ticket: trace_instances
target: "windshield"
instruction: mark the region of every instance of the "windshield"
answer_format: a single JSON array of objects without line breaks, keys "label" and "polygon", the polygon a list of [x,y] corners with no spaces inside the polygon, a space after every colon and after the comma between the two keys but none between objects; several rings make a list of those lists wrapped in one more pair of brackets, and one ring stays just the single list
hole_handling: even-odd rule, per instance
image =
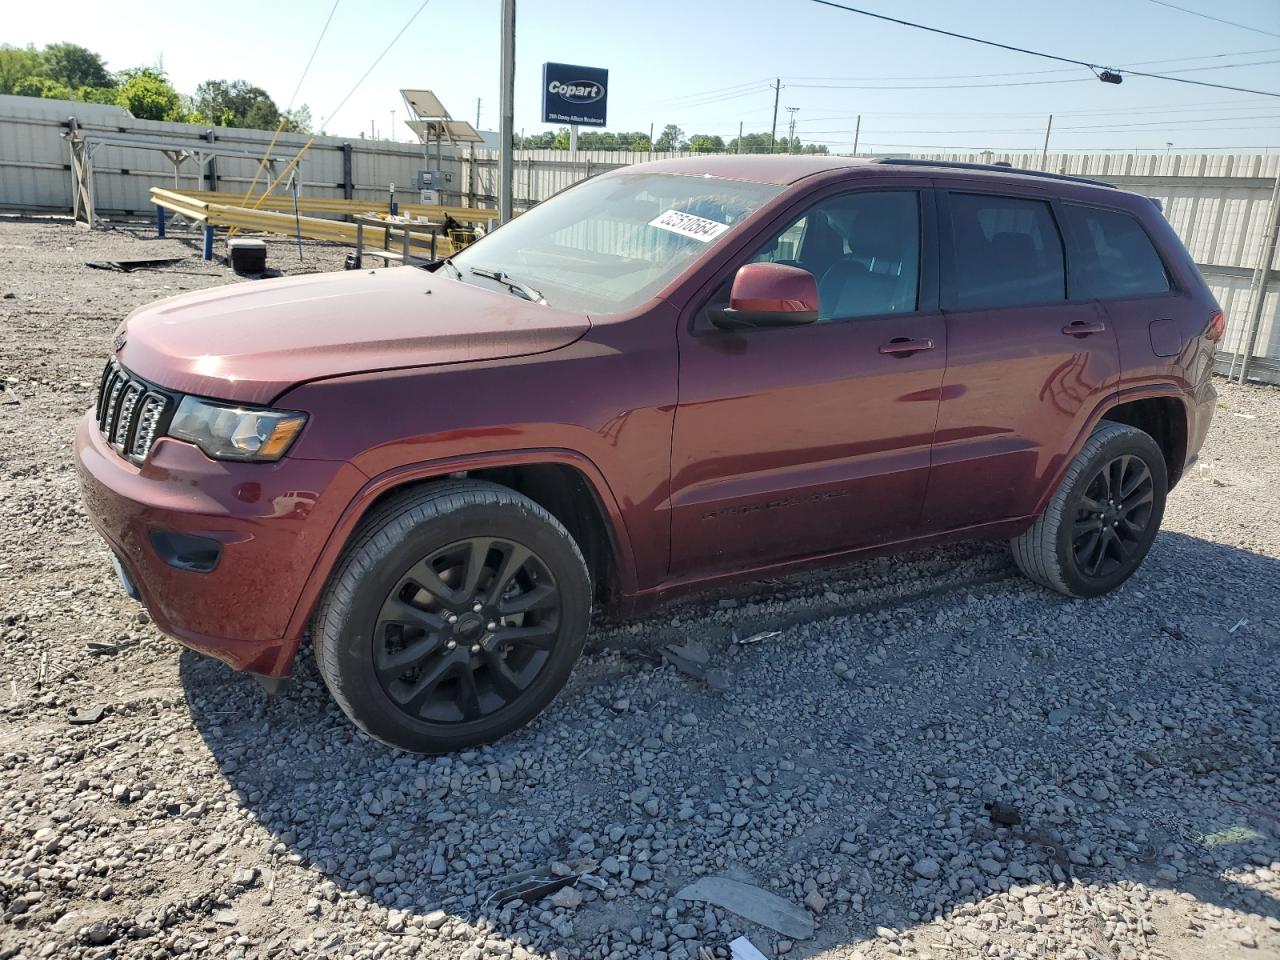
[{"label": "windshield", "polygon": [[735,225],[783,190],[781,186],[700,176],[660,174],[624,174],[591,179],[537,206],[451,258],[463,282],[515,284],[540,294],[550,306],[562,309],[606,313],[623,311],[640,305],[711,248]]}]

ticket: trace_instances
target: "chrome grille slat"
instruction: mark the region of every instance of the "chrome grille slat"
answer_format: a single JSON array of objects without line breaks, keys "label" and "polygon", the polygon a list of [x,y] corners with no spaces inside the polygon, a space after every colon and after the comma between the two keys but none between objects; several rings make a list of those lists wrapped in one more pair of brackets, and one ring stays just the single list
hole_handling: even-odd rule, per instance
[{"label": "chrome grille slat", "polygon": [[112,444],[118,452],[122,452],[129,438],[131,429],[138,404],[144,392],[144,386],[139,382],[133,381],[128,384],[122,396],[116,422],[112,435]]},{"label": "chrome grille slat", "polygon": [[146,458],[155,439],[162,434],[162,422],[172,403],[171,396],[151,387],[146,381],[129,374],[114,358],[104,368],[98,391],[95,412],[99,431],[116,452],[139,464]]}]

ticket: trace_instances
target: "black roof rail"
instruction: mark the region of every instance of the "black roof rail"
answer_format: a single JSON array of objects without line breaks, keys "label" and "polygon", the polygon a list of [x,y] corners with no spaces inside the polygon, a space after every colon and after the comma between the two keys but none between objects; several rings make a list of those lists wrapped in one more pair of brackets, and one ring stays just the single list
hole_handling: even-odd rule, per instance
[{"label": "black roof rail", "polygon": [[1002,164],[988,164],[958,161],[938,161],[915,158],[887,158],[877,158],[872,162],[893,165],[938,167],[952,169],[962,169],[1013,174],[1079,183],[1116,189],[1115,185],[1101,180],[1070,175],[1018,168]]}]

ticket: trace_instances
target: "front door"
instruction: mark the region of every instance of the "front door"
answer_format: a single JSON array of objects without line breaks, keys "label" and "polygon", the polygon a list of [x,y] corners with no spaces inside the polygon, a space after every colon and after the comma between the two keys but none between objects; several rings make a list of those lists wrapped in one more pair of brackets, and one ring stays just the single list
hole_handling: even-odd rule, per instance
[{"label": "front door", "polygon": [[1053,203],[1047,198],[978,192],[940,191],[943,300],[950,356],[940,403],[924,526],[931,531],[952,530],[1031,514],[1095,408],[1117,389],[1119,369],[1115,334],[1105,310],[1094,299],[1068,299],[1064,247]]},{"label": "front door", "polygon": [[[750,259],[792,263],[812,272],[819,283],[820,318],[810,325],[728,332],[712,328],[702,311],[680,334],[680,387],[672,450],[672,578],[689,578],[811,556],[909,536],[918,529],[929,471],[929,455],[947,349],[945,324],[937,309],[932,247],[934,221],[931,194],[916,188],[843,193],[819,202],[791,222]],[[709,306],[726,303],[733,273],[730,269]]]}]

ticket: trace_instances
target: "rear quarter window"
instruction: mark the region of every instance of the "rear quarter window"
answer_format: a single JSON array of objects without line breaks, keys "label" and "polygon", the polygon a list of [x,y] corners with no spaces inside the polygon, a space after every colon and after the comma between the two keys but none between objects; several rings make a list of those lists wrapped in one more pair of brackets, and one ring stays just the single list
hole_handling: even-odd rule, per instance
[{"label": "rear quarter window", "polygon": [[1123,212],[1063,203],[1063,214],[1072,242],[1069,294],[1072,299],[1109,299],[1166,293],[1172,288],[1165,267],[1148,234],[1136,218]]}]

